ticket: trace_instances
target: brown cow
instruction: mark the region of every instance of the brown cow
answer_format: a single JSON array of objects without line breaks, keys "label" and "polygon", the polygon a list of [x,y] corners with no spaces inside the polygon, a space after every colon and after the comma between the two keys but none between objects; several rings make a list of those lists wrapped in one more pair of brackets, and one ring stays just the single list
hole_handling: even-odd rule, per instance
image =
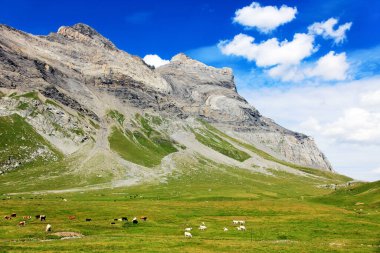
[{"label": "brown cow", "polygon": [[23,216],[23,219],[26,220],[30,220],[31,218],[31,216]]},{"label": "brown cow", "polygon": [[71,220],[75,220],[76,218],[76,216],[71,215],[67,217],[69,218],[67,219]]},{"label": "brown cow", "polygon": [[141,217],[139,218],[143,220],[146,221],[148,217],[145,216],[143,216]]},{"label": "brown cow", "polygon": [[16,213],[12,213],[11,216],[12,217],[14,218],[18,215]]},{"label": "brown cow", "polygon": [[9,220],[13,219],[9,216],[5,216],[4,219]]},{"label": "brown cow", "polygon": [[21,226],[25,226],[26,222],[24,221],[20,221],[18,225]]}]

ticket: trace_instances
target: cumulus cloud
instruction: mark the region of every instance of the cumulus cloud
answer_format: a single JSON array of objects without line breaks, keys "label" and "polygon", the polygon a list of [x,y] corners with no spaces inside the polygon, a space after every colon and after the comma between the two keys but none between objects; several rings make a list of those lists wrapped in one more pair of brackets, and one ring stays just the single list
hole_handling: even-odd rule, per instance
[{"label": "cumulus cloud", "polygon": [[234,17],[233,21],[242,25],[248,28],[256,28],[262,32],[267,33],[275,29],[279,26],[289,22],[293,20],[297,12],[297,8],[294,8],[283,5],[279,8],[275,6],[260,6],[260,4],[256,2],[252,2],[250,5],[237,10]]},{"label": "cumulus cloud", "polygon": [[[380,119],[380,106],[374,106],[365,99],[370,94],[376,94],[379,90],[380,76],[373,78],[347,82],[341,82],[334,85],[323,84],[315,85],[298,85],[275,87],[251,88],[239,89],[241,94],[264,115],[269,117],[287,128],[313,136],[321,150],[325,153],[337,171],[358,179],[369,180],[380,180],[380,174],[375,175],[372,170],[380,167]],[[241,83],[245,80],[236,79]]]},{"label": "cumulus cloud", "polygon": [[170,63],[170,61],[169,60],[165,60],[158,56],[159,55],[153,54],[147,54],[143,59],[146,64],[153,66],[157,68],[163,65]]},{"label": "cumulus cloud", "polygon": [[335,54],[334,50],[329,52],[329,53],[322,57],[318,60],[315,67],[308,71],[311,71],[307,74],[312,77],[313,76],[320,77],[325,80],[342,80],[346,79],[347,73],[348,68],[349,70],[349,65],[346,60],[346,55],[345,53]]},{"label": "cumulus cloud", "polygon": [[333,39],[336,44],[341,43],[345,40],[346,36],[346,31],[348,31],[351,27],[353,22],[349,22],[341,25],[336,29],[334,29],[334,27],[338,22],[338,20],[334,18],[331,18],[326,21],[322,22],[317,22],[308,27],[309,33],[311,34],[320,35],[324,37],[322,38],[329,39],[327,38]]},{"label": "cumulus cloud", "polygon": [[323,80],[329,81],[336,80],[345,80],[347,77],[347,72],[349,68],[349,65],[346,59],[346,54],[344,53],[337,54],[333,51],[330,51],[329,53],[323,56],[312,66],[290,65],[279,65],[269,69],[268,73],[271,77],[280,79],[280,80],[289,82],[290,81],[298,82],[303,80],[307,78],[319,78]]},{"label": "cumulus cloud", "polygon": [[241,56],[250,61],[255,61],[257,66],[264,67],[273,66],[279,64],[289,65],[292,64],[299,64],[301,60],[311,55],[316,49],[313,44],[314,42],[314,37],[310,35],[301,33],[296,33],[291,41],[286,40],[279,42],[277,38],[273,38],[260,43],[254,43],[255,38],[245,34],[238,34],[231,40],[221,41],[218,45],[224,55],[230,55]]}]

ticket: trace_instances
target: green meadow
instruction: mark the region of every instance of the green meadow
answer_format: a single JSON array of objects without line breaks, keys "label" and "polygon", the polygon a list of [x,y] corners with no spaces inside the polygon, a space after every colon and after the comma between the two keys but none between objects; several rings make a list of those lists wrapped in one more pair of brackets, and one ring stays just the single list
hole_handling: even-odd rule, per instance
[{"label": "green meadow", "polygon": [[[18,191],[17,185],[9,184],[5,187],[6,178],[13,173],[0,177],[1,190],[0,211],[2,216],[17,213],[17,217],[11,220],[1,219],[0,224],[0,252],[196,252],[379,252],[380,224],[380,215],[379,182],[368,184],[356,184],[339,188],[335,191],[319,185],[345,182],[339,177],[321,178],[300,176],[273,170],[267,175],[214,163],[202,157],[180,163],[180,169],[174,172],[164,182],[154,182],[136,186],[66,193],[26,194],[9,195],[6,193]],[[56,232],[78,232],[84,237],[63,240],[51,233]],[[235,219],[246,221],[246,231],[238,231],[231,222]],[[17,225],[25,214],[33,217],[24,228]],[[148,216],[146,223],[139,219],[139,224],[132,224],[131,218]],[[192,227],[192,238],[184,238],[185,227]],[[34,218],[38,214],[47,214],[47,222],[42,222]],[[52,232],[46,234],[44,230],[47,223],[52,224]],[[128,222],[117,221],[113,224],[115,218],[128,217]],[[202,221],[208,228],[204,231],[197,230]],[[76,215],[76,220],[69,220],[68,215]],[[91,222],[86,222],[85,218],[91,218]],[[222,231],[224,227],[229,228],[227,232]]]}]

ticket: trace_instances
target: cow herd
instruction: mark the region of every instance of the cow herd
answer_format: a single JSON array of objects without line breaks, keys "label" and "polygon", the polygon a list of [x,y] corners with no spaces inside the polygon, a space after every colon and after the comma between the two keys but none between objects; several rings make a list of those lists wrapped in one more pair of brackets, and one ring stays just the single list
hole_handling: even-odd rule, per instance
[{"label": "cow herd", "polygon": [[[246,231],[245,222],[244,220],[233,220],[232,223],[238,231]],[[25,226],[27,222],[27,220],[31,220],[33,216],[22,216],[23,220],[18,223],[18,226]],[[111,221],[111,225],[115,225],[117,221],[118,222],[128,222],[128,218],[126,217],[122,217],[120,218],[114,218],[112,222]],[[192,238],[192,233],[191,235],[192,227],[187,227],[183,230],[185,230],[184,235],[187,238]],[[13,213],[10,215],[3,216],[5,220],[12,220],[12,219],[17,217],[17,213]],[[35,216],[36,220],[42,221],[46,221],[46,216],[47,215],[41,214]],[[201,222],[201,223],[198,228],[200,231],[204,231],[208,228],[207,227],[204,222]],[[50,232],[52,230],[52,226],[48,223],[45,229],[46,232]],[[78,218],[77,217],[73,215],[69,215],[68,218],[70,220],[75,220]],[[132,224],[138,224],[138,219],[139,218],[135,217],[132,220]],[[141,216],[140,219],[144,221],[147,221],[148,217],[146,216]],[[85,218],[86,223],[87,222],[91,222],[93,218]],[[229,231],[228,227],[224,227],[223,230],[225,232]]]},{"label": "cow herd", "polygon": [[[18,226],[25,226],[27,223],[27,221],[32,219],[32,216],[22,216],[22,218],[23,220],[18,222]],[[122,217],[120,218],[114,218],[114,222],[111,222],[111,226],[112,225],[116,224],[116,221],[128,222],[128,218],[126,217]],[[46,215],[44,214],[40,214],[35,216],[35,219],[41,221],[46,221]],[[17,214],[15,213],[10,214],[12,215],[6,215],[5,214],[4,219],[9,221],[10,220],[17,217]],[[46,232],[50,232],[52,230],[52,226],[49,224],[48,223],[45,229]],[[134,224],[138,224],[138,219],[139,218],[135,217],[132,219],[132,223]],[[75,220],[78,218],[77,217],[73,215],[69,215],[68,218],[70,220]],[[147,221],[148,217],[146,216],[141,216],[140,219],[144,221]],[[85,218],[85,222],[91,222],[92,220],[92,218]]]},{"label": "cow herd", "polygon": [[[233,219],[232,224],[237,227],[235,228],[239,231],[246,231],[245,222],[246,221],[240,220],[234,220]],[[192,229],[192,227],[187,227],[183,230],[185,230],[184,235],[187,238],[192,238],[192,234],[190,232]],[[207,229],[207,227],[203,221],[198,228],[199,230],[203,231]],[[227,227],[224,227],[223,230],[225,232],[229,231]]]}]

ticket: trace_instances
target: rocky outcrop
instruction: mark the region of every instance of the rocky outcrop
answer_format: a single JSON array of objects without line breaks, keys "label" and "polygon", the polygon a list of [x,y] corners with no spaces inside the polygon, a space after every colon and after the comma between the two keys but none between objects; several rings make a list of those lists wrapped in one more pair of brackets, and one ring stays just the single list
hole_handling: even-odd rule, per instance
[{"label": "rocky outcrop", "polygon": [[306,166],[328,170],[332,167],[310,137],[285,129],[262,115],[242,97],[237,93],[232,70],[228,68],[217,69],[194,60],[183,54],[175,55],[168,64],[155,69],[144,63],[142,59],[117,49],[115,45],[92,28],[84,24],[60,27],[57,33],[52,33],[47,36],[36,36],[19,31],[7,26],[0,25],[0,88],[15,89],[23,91],[38,90],[46,97],[53,99],[72,109],[101,122],[109,107],[106,101],[113,101],[111,105],[125,112],[143,111],[154,111],[169,119],[202,118],[212,123],[220,129],[236,137],[260,147],[275,156],[284,160]]}]

